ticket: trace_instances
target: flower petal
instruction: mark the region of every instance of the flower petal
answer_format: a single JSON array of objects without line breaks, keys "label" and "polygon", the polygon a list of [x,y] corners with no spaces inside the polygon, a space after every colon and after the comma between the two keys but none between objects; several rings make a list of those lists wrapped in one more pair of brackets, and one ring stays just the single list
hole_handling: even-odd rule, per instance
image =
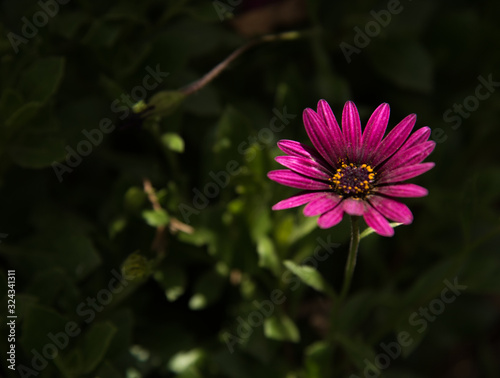
[{"label": "flower petal", "polygon": [[333,138],[326,125],[312,109],[306,108],[303,113],[303,120],[306,131],[313,145],[319,153],[328,163],[334,167],[336,166],[333,159],[333,149],[331,145]]},{"label": "flower petal", "polygon": [[397,125],[391,131],[382,141],[379,146],[373,157],[371,162],[373,167],[378,165],[390,157],[400,148],[403,143],[408,137],[415,124],[416,120],[416,114],[411,114],[406,117]]},{"label": "flower petal", "polygon": [[317,112],[320,117],[325,123],[329,129],[331,134],[330,145],[332,149],[333,153],[332,159],[336,163],[340,157],[345,156],[345,142],[344,137],[337,121],[328,103],[324,100],[319,100],[317,107]]},{"label": "flower petal", "polygon": [[305,207],[303,211],[305,216],[314,216],[322,214],[327,212],[333,208],[337,206],[342,199],[342,197],[333,193],[322,193],[322,196],[317,197],[309,202]]},{"label": "flower petal", "polygon": [[388,196],[397,197],[404,197],[408,198],[413,197],[422,197],[428,195],[428,190],[420,186],[413,184],[409,183],[407,184],[401,184],[385,186],[382,186],[375,188],[375,192],[381,194]]},{"label": "flower petal", "polygon": [[286,169],[284,170],[277,170],[268,172],[267,176],[272,180],[277,182],[283,185],[289,186],[295,188],[309,190],[323,190],[330,189],[329,184],[309,178]]},{"label": "flower petal", "polygon": [[363,217],[368,226],[372,228],[377,233],[382,236],[386,236],[388,237],[394,235],[394,229],[390,225],[386,218],[370,205],[366,205],[366,208]]},{"label": "flower petal", "polygon": [[323,214],[318,218],[318,223],[319,227],[324,229],[332,227],[339,223],[342,220],[344,212],[343,207],[339,205],[334,208]]},{"label": "flower petal", "polygon": [[311,178],[317,178],[323,180],[327,180],[333,176],[331,172],[323,166],[313,160],[301,157],[287,156],[279,156],[275,158],[278,163],[292,170],[293,171]]},{"label": "flower petal", "polygon": [[290,140],[280,140],[277,144],[280,149],[287,154],[292,156],[308,158],[319,162],[326,166],[327,164],[318,152],[313,148],[296,141]]},{"label": "flower petal", "polygon": [[419,129],[412,134],[401,148],[401,150],[405,150],[425,142],[429,139],[431,133],[431,129],[430,128],[426,126]]},{"label": "flower petal", "polygon": [[424,163],[407,166],[401,167],[388,172],[382,177],[378,180],[377,184],[390,183],[394,183],[404,181],[420,175],[426,172],[434,167],[436,163],[430,162]]},{"label": "flower petal", "polygon": [[281,210],[300,206],[318,197],[320,197],[324,194],[321,192],[307,192],[305,193],[300,193],[287,199],[281,201],[275,204],[272,208],[272,210]]},{"label": "flower petal", "polygon": [[362,200],[357,200],[350,198],[346,198],[342,203],[343,210],[348,214],[350,215],[354,215],[359,216],[363,215],[365,207]]},{"label": "flower petal", "polygon": [[348,157],[351,162],[357,163],[359,158],[360,153],[361,139],[361,124],[358,111],[354,103],[348,100],[345,105],[343,110],[342,117],[342,127],[346,145],[346,152]]},{"label": "flower petal", "polygon": [[381,176],[384,172],[404,166],[408,165],[412,165],[420,163],[434,150],[436,143],[433,141],[428,141],[404,150],[400,150],[384,163],[382,167],[378,171]]},{"label": "flower petal", "polygon": [[379,212],[385,217],[396,222],[406,224],[406,225],[411,224],[413,220],[413,216],[411,212],[407,206],[397,201],[379,196],[371,196],[369,199],[370,204]]},{"label": "flower petal", "polygon": [[377,107],[377,108],[372,114],[368,121],[367,125],[362,136],[362,151],[360,159],[363,160],[368,161],[375,152],[377,147],[382,139],[388,124],[390,112],[390,108],[387,103],[383,103]]}]

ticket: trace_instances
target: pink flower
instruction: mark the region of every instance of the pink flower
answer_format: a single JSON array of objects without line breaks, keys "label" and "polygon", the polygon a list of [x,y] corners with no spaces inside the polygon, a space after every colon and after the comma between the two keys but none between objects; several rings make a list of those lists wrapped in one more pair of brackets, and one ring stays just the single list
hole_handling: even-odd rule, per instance
[{"label": "pink flower", "polygon": [[276,161],[288,169],[276,170],[268,173],[269,178],[281,184],[300,189],[304,191],[273,206],[273,211],[306,205],[303,211],[305,216],[314,216],[319,215],[318,224],[321,228],[328,228],[337,224],[342,220],[344,213],[355,216],[363,216],[366,223],[382,236],[391,236],[395,233],[388,220],[410,225],[414,217],[407,206],[393,199],[399,197],[423,197],[429,192],[421,186],[404,182],[431,169],[435,163],[422,161],[434,150],[435,142],[428,140],[430,133],[429,127],[422,127],[410,135],[416,121],[416,114],[408,115],[383,138],[388,123],[390,110],[388,104],[383,103],[372,113],[363,133],[357,108],[353,102],[347,102],[343,108],[341,130],[330,107],[325,100],[319,100],[317,112],[308,108],[303,113],[305,128],[314,148],[292,140],[280,140],[277,146],[288,155],[276,157]]}]

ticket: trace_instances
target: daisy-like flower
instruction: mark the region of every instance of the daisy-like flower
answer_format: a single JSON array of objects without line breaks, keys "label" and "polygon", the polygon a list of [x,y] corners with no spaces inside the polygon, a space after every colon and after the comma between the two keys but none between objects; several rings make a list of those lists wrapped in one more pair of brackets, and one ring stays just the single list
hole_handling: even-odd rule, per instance
[{"label": "daisy-like flower", "polygon": [[292,140],[282,140],[277,143],[279,147],[288,156],[278,156],[275,161],[289,169],[276,170],[268,173],[269,178],[281,184],[300,189],[304,191],[273,206],[273,210],[287,209],[307,204],[303,211],[306,216],[319,216],[318,225],[322,228],[328,228],[337,224],[342,220],[344,213],[355,216],[362,216],[367,224],[382,236],[391,236],[395,233],[388,220],[408,225],[412,222],[413,216],[408,207],[393,198],[402,197],[423,197],[429,192],[421,186],[404,182],[431,169],[435,163],[422,161],[434,150],[435,142],[429,141],[430,131],[429,127],[422,127],[410,135],[416,121],[416,114],[408,115],[383,138],[388,124],[390,110],[388,104],[383,103],[372,114],[363,133],[357,108],[354,103],[349,101],[344,106],[341,123],[342,130],[326,100],[319,100],[317,111],[307,108],[302,115],[306,131],[314,148]]}]

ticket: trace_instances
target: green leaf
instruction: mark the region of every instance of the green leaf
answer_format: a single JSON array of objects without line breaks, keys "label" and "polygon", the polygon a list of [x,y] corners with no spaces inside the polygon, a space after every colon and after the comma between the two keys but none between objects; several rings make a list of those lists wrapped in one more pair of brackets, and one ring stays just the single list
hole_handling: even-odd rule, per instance
[{"label": "green leaf", "polygon": [[456,274],[455,265],[453,260],[443,260],[432,266],[426,271],[421,273],[420,277],[404,295],[401,306],[402,308],[406,307],[410,309],[422,303],[424,303],[432,299],[439,294],[444,287],[446,287],[444,281],[447,279],[453,279],[453,275]]},{"label": "green leaf", "polygon": [[285,314],[281,314],[279,315],[274,315],[270,317],[265,319],[264,324],[264,332],[265,336],[271,339],[283,341],[300,342],[300,334],[298,329],[294,322]]},{"label": "green leaf", "polygon": [[[360,235],[360,240],[367,236],[368,236],[373,233],[375,233],[375,231],[373,228],[369,227],[367,227]],[[393,228],[395,228],[403,224],[401,223],[393,222],[389,225]]]},{"label": "green leaf", "polygon": [[44,168],[49,166],[56,161],[62,160],[65,156],[64,141],[59,137],[52,133],[42,134],[30,133],[14,143],[9,150],[9,154],[13,161],[21,167],[30,168]]},{"label": "green leaf", "polygon": [[280,261],[274,245],[271,239],[267,237],[261,237],[257,243],[257,250],[259,257],[259,266],[262,267],[269,268],[277,277],[281,272]]},{"label": "green leaf", "polygon": [[246,142],[249,140],[248,133],[252,132],[251,123],[248,117],[239,110],[231,106],[227,106],[219,119],[213,134],[207,144],[207,147],[211,150],[206,154],[214,157],[206,162],[212,170],[216,171],[221,170],[225,170],[229,161],[240,161],[242,157],[241,152],[241,146],[244,146],[248,151],[250,144]]},{"label": "green leaf", "polygon": [[32,214],[33,222],[40,231],[26,238],[14,246],[9,246],[5,253],[12,263],[21,265],[26,273],[33,275],[38,272],[56,267],[60,267],[66,271],[68,277],[75,281],[82,279],[96,269],[101,264],[101,259],[91,240],[86,234],[84,223],[81,219],[72,216],[53,207],[41,206],[38,213]]},{"label": "green leaf", "polygon": [[51,308],[39,305],[34,305],[26,316],[24,321],[21,326],[22,334],[20,342],[26,351],[34,349],[41,353],[44,347],[52,341],[49,337],[49,333],[53,335],[60,333],[60,332],[65,333],[65,328],[68,322],[67,318],[62,316]]},{"label": "green leaf", "polygon": [[332,287],[327,283],[316,269],[310,266],[304,265],[298,265],[294,262],[290,260],[285,260],[283,263],[291,272],[298,276],[301,281],[318,291],[327,293],[331,295],[335,295]]},{"label": "green leaf", "polygon": [[176,133],[166,133],[161,136],[161,141],[164,146],[172,151],[181,153],[184,152],[184,141],[181,136]]},{"label": "green leaf", "polygon": [[96,377],[117,378],[123,378],[123,376],[118,369],[114,366],[108,361],[106,359],[101,365],[99,369],[96,374]]},{"label": "green leaf", "polygon": [[309,234],[314,230],[317,229],[317,219],[314,217],[301,217],[300,223],[295,226],[292,232],[289,237],[289,243],[292,244]]},{"label": "green leaf", "polygon": [[60,303],[61,297],[64,292],[64,289],[73,285],[64,271],[58,267],[54,267],[54,268],[44,271],[39,272],[33,279],[25,291],[35,296],[39,299],[41,304],[50,305],[57,298]]},{"label": "green leaf", "polygon": [[131,308],[125,308],[112,313],[109,317],[108,320],[112,322],[117,331],[112,340],[107,351],[106,358],[113,359],[129,352],[129,349],[133,339],[134,321],[134,314]]},{"label": "green leaf", "polygon": [[156,210],[145,210],[142,212],[142,216],[148,225],[155,227],[164,226],[168,224],[169,222],[169,216],[167,212],[163,209],[160,209]]},{"label": "green leaf", "polygon": [[0,118],[7,120],[17,109],[21,108],[24,104],[23,98],[19,92],[9,88],[5,88],[0,96]]},{"label": "green leaf", "polygon": [[122,274],[126,280],[139,280],[147,277],[151,272],[151,262],[143,255],[139,252],[134,252],[127,257],[123,263],[121,269]]},{"label": "green leaf", "polygon": [[[408,357],[420,344],[427,332],[420,330],[422,329],[414,324],[410,324],[408,317],[404,317],[399,324],[394,327],[394,335],[392,341],[398,344],[401,348],[401,353],[404,358]],[[401,344],[397,339],[401,339]]]},{"label": "green leaf", "polygon": [[203,359],[206,353],[201,349],[193,349],[186,352],[179,352],[171,358],[168,364],[169,369],[174,372],[179,374],[185,373],[190,369],[198,365]]},{"label": "green leaf", "polygon": [[147,199],[147,196],[143,189],[135,186],[129,188],[126,192],[124,196],[124,205],[125,209],[129,211],[134,213],[140,211]]},{"label": "green leaf", "polygon": [[250,229],[250,233],[253,240],[258,242],[261,239],[266,238],[273,225],[271,220],[270,213],[270,209],[268,205],[263,204],[260,198],[257,200],[247,201],[246,205],[247,209],[247,221]]},{"label": "green leaf", "polygon": [[44,103],[57,91],[64,73],[65,61],[64,57],[51,57],[36,60],[34,64],[25,71],[22,76],[19,83],[19,88],[26,102],[34,101]]},{"label": "green leaf", "polygon": [[109,226],[109,235],[110,239],[114,238],[127,227],[127,218],[123,216],[118,217],[118,218],[113,220]]},{"label": "green leaf", "polygon": [[347,356],[356,367],[361,371],[365,368],[367,360],[373,363],[376,355],[372,347],[368,345],[358,337],[349,337],[345,335],[341,334],[337,334],[335,338],[338,343],[339,343],[346,353]]},{"label": "green leaf", "polygon": [[305,363],[304,363],[308,378],[322,378],[326,376],[332,376],[325,371],[331,363],[332,349],[330,343],[323,341],[318,341],[308,346],[305,350]]},{"label": "green leaf", "polygon": [[37,101],[32,101],[26,103],[14,112],[10,116],[5,123],[5,127],[10,130],[14,131],[30,123],[36,116],[39,112],[42,107],[42,103]]},{"label": "green leaf", "polygon": [[148,103],[148,106],[155,106],[151,113],[152,116],[164,117],[169,115],[173,113],[179,107],[186,97],[186,95],[181,92],[177,91],[160,91],[152,96]]},{"label": "green leaf", "polygon": [[83,364],[84,368],[82,372],[84,374],[89,374],[97,367],[104,357],[117,330],[113,324],[109,322],[98,322],[93,324],[89,330],[85,332],[81,346],[80,346],[83,353]]}]

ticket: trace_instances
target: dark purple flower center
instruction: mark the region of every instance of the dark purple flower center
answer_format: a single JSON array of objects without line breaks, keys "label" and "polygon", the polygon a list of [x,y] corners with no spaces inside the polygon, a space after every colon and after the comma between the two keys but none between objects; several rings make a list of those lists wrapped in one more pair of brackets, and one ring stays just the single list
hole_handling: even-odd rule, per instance
[{"label": "dark purple flower center", "polygon": [[340,165],[333,177],[329,179],[331,183],[330,187],[339,194],[345,197],[364,198],[372,189],[376,174],[371,166],[364,164],[358,166],[352,163],[348,164],[341,160]]}]

